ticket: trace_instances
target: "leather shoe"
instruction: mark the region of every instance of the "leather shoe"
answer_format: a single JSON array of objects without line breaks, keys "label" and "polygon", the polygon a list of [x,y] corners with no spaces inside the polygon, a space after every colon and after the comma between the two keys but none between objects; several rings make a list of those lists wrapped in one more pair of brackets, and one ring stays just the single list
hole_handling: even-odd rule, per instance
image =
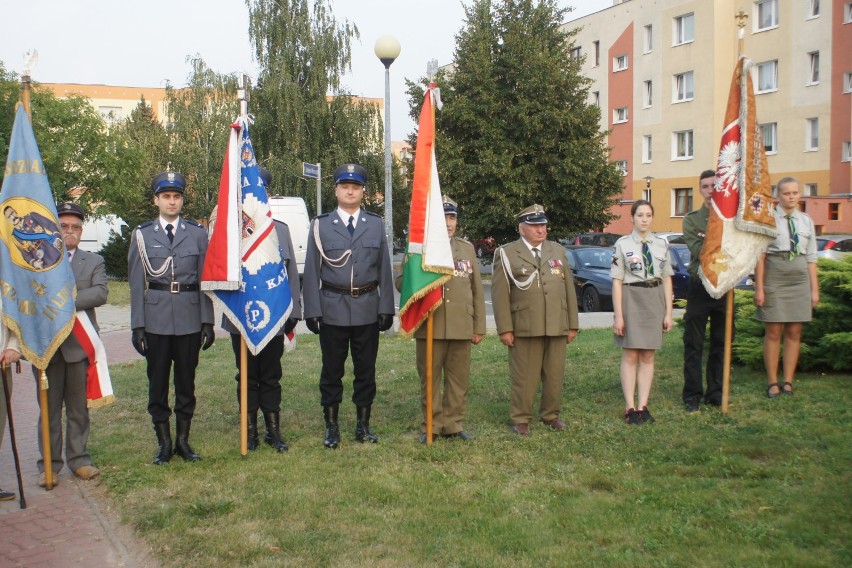
[{"label": "leather shoe", "polygon": [[463,431],[458,432],[445,434],[441,437],[448,438],[458,438],[467,441],[474,439],[474,436]]},{"label": "leather shoe", "polygon": [[[427,440],[427,434],[423,431],[420,435],[419,442],[422,444],[426,444]],[[438,437],[438,435],[433,433],[432,438],[433,443]]]},{"label": "leather shoe", "polygon": [[16,494],[11,492],[5,491],[4,492],[1,488],[0,491],[0,501],[10,501],[15,499],[16,498]]},{"label": "leather shoe", "polygon": [[529,436],[530,432],[529,429],[529,425],[525,423],[519,423],[512,426],[512,431],[516,434],[520,436]]},{"label": "leather shoe", "polygon": [[96,477],[100,475],[100,470],[94,466],[90,465],[84,465],[74,470],[74,474],[79,478],[84,480],[88,480]]},{"label": "leather shoe", "polygon": [[551,420],[547,421],[543,420],[542,422],[550,427],[551,429],[559,431],[566,429],[566,424],[557,417]]},{"label": "leather shoe", "polygon": [[[38,485],[43,488],[47,487],[46,486],[46,472],[41,472],[38,479]],[[54,472],[53,479],[53,483],[54,487],[58,485],[59,481],[58,474]]]}]

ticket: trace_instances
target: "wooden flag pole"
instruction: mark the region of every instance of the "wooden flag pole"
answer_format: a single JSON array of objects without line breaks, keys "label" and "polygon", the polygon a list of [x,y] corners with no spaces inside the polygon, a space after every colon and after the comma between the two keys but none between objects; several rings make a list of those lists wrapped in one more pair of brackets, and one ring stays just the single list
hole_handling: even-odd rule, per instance
[{"label": "wooden flag pole", "polygon": [[426,364],[426,383],[425,387],[426,405],[426,445],[431,447],[433,439],[433,403],[432,399],[433,393],[433,350],[434,328],[434,311],[429,314],[427,321]]},{"label": "wooden flag pole", "polygon": [[240,349],[240,450],[242,456],[246,456],[248,452],[247,444],[248,442],[248,434],[247,430],[248,424],[247,395],[248,355],[247,344],[244,336],[241,336]]},{"label": "wooden flag pole", "polygon": [[726,294],[725,342],[724,352],[723,375],[722,402],[721,410],[723,414],[727,415],[729,398],[732,351],[733,325],[734,289],[730,289]]},{"label": "wooden flag pole", "polygon": [[[19,493],[19,501],[21,509],[26,509],[26,502],[23,485],[21,467],[17,447],[11,401],[11,392],[7,380],[7,376],[6,365],[2,365],[0,369],[2,372],[2,378],[4,395],[7,414],[10,438],[17,478]],[[0,432],[1,437],[3,432]]]},{"label": "wooden flag pole", "polygon": [[48,382],[45,370],[38,370],[39,380],[39,394],[40,414],[41,430],[42,452],[43,463],[45,468],[45,489],[49,490],[53,489],[54,485],[52,466],[52,459],[50,441],[50,429],[47,392],[48,388]]}]

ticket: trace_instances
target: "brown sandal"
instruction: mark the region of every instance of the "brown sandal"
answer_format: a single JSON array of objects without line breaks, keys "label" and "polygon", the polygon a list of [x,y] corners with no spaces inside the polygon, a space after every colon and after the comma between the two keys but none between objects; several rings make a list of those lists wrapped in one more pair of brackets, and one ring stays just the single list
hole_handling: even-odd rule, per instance
[{"label": "brown sandal", "polygon": [[786,381],[781,383],[781,393],[785,395],[794,395],[792,382],[788,382]]},{"label": "brown sandal", "polygon": [[[782,392],[781,388],[777,382],[776,383],[772,383],[767,386],[766,393],[767,398],[777,398]],[[777,387],[778,391],[773,393],[772,389]]]}]

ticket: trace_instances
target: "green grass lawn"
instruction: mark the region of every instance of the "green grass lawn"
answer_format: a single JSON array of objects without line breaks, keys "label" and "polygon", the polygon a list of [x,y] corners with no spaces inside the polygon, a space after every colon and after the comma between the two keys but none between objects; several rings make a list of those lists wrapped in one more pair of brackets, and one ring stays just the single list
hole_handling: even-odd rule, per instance
[{"label": "green grass lawn", "polygon": [[850,465],[852,461],[847,375],[799,375],[795,396],[765,399],[763,374],[736,368],[729,416],[711,408],[688,416],[680,403],[682,353],[680,330],[668,335],[659,356],[651,406],[658,423],[640,427],[623,425],[618,368],[620,357],[608,330],[584,331],[569,348],[562,415],[569,428],[559,434],[536,424],[527,440],[511,435],[507,422],[509,385],[506,350],[493,335],[475,349],[466,430],[478,436],[474,441],[438,440],[430,449],[417,442],[420,413],[413,341],[382,337],[378,366],[378,391],[372,427],[382,440],[377,446],[352,442],[354,423],[350,373],[341,410],[342,445],[336,452],[322,447],[323,426],[318,387],[320,356],[316,336],[300,336],[298,349],[284,356],[282,427],[292,449],[281,456],[265,445],[245,458],[240,457],[233,356],[229,343],[221,340],[203,354],[197,381],[198,406],[191,439],[204,461],[190,465],[177,458],[165,467],[150,466],[156,442],[146,410],[147,385],[143,363],[112,367],[117,404],[94,411],[90,446],[113,504],[167,566],[584,566],[588,565],[709,566],[850,566]]},{"label": "green grass lawn", "polygon": [[109,290],[108,295],[108,304],[116,306],[129,306],[130,302],[130,296],[129,285],[127,281],[109,280],[108,285]]}]

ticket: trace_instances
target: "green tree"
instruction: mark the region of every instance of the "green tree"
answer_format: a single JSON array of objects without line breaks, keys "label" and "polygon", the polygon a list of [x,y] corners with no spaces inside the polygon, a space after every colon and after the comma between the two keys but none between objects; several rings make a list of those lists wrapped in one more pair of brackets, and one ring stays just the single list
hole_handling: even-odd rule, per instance
[{"label": "green tree", "polygon": [[[461,205],[466,233],[471,236],[491,235],[503,242],[517,237],[515,214],[525,207],[538,202],[546,208],[553,236],[602,227],[613,217],[608,211],[622,190],[623,179],[610,160],[604,133],[599,130],[599,108],[587,102],[589,81],[580,74],[581,62],[569,56],[576,31],[563,31],[560,26],[568,9],[559,9],[555,0],[475,0],[466,10],[466,24],[456,37],[455,61],[451,69],[437,74],[445,108],[436,115],[436,150],[442,185]],[[423,87],[409,82],[412,116],[416,116],[422,103]]]}]

